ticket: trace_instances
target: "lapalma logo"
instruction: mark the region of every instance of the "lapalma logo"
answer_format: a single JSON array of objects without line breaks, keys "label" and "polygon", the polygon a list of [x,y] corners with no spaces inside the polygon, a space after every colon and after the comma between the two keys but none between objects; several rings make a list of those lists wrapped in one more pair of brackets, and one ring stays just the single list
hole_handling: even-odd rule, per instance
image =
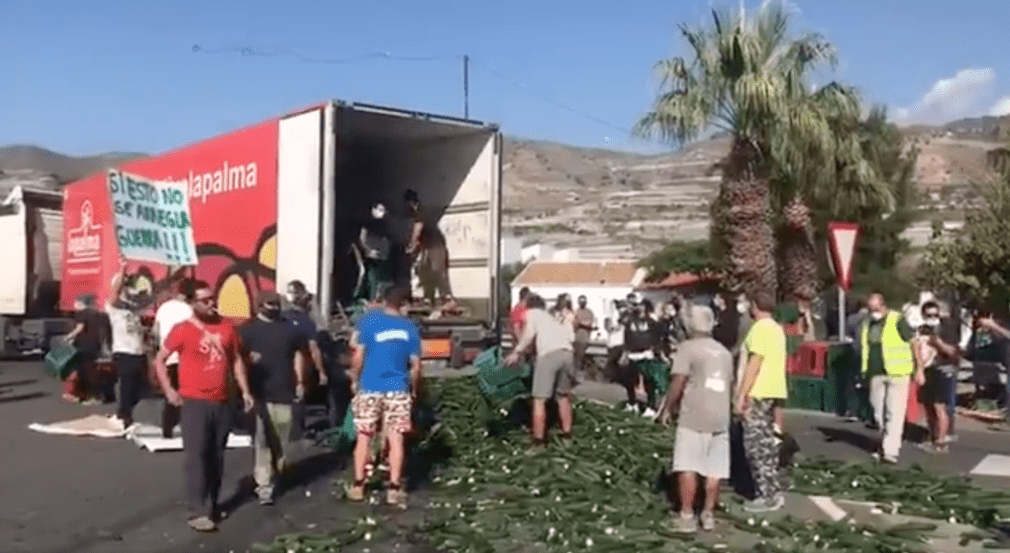
[{"label": "lapalma logo", "polygon": [[101,225],[94,224],[94,212],[92,202],[88,199],[83,199],[80,208],[80,226],[68,231],[67,251],[68,255],[67,263],[95,262],[101,260]]}]

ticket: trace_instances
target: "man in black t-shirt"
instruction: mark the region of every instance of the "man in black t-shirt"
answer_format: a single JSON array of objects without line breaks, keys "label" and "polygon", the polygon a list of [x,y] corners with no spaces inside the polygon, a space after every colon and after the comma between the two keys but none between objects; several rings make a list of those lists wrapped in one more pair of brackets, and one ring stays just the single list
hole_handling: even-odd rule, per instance
[{"label": "man in black t-shirt", "polygon": [[406,251],[412,265],[417,265],[419,279],[424,290],[425,298],[433,307],[437,294],[445,309],[449,310],[455,306],[455,300],[452,294],[448,275],[449,263],[446,240],[443,234],[429,213],[423,208],[417,193],[412,190],[407,190],[403,197],[411,220],[411,229]]},{"label": "man in black t-shirt", "polygon": [[257,487],[257,494],[261,505],[272,505],[276,477],[284,468],[284,444],[288,441],[292,423],[292,404],[304,398],[306,377],[305,362],[308,352],[308,345],[304,334],[281,318],[280,297],[276,292],[264,291],[260,296],[257,316],[240,329],[241,340],[250,360],[250,384],[256,403],[256,428],[254,440],[254,477]]}]

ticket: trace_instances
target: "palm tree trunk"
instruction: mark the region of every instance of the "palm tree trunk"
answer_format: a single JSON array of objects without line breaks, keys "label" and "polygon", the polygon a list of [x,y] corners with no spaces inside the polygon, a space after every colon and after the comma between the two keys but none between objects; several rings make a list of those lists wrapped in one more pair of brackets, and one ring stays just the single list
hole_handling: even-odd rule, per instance
[{"label": "palm tree trunk", "polygon": [[752,295],[756,292],[770,293],[777,298],[777,276],[775,258],[775,242],[771,221],[770,198],[767,176],[762,167],[759,153],[750,141],[735,138],[726,162],[719,193],[713,205],[713,239],[724,260],[727,290]]},{"label": "palm tree trunk", "polygon": [[816,294],[818,279],[817,253],[814,246],[812,221],[809,208],[800,197],[795,197],[785,208],[785,224],[780,233],[779,240],[779,272],[782,295],[786,301],[801,302],[812,300]]}]

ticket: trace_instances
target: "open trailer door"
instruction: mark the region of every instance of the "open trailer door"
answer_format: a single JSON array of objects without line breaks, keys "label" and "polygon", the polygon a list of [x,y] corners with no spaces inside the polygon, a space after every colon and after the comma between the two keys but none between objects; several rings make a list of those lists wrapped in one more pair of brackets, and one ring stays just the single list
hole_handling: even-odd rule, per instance
[{"label": "open trailer door", "polygon": [[[4,262],[0,264],[0,314],[15,315],[24,315],[27,304],[28,272],[27,208],[22,199],[22,190],[16,187],[6,199],[0,200],[0,235],[4,240]],[[4,344],[0,340],[0,353],[4,348]],[[3,328],[0,328],[0,338],[3,338]]]},{"label": "open trailer door", "polygon": [[492,328],[498,314],[496,295],[499,261],[500,211],[501,191],[499,171],[500,165],[501,138],[500,133],[493,131],[474,138],[483,141],[483,146],[455,195],[445,209],[438,224],[446,239],[449,261],[449,279],[454,295],[465,307],[472,317],[478,318]]}]

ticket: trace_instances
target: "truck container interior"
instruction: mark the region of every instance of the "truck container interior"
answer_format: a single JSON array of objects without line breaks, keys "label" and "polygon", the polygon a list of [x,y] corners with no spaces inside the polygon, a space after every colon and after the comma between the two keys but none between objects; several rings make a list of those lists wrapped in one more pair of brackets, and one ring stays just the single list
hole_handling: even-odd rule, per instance
[{"label": "truck container interior", "polygon": [[[434,119],[428,116],[357,109],[338,109],[334,132],[336,136],[334,265],[332,289],[333,299],[347,305],[351,300],[358,276],[358,265],[350,249],[359,232],[361,221],[369,217],[374,202],[383,202],[394,247],[402,251],[409,238],[410,224],[404,193],[409,189],[416,191],[425,210],[435,220],[446,241],[449,257],[449,280],[453,294],[461,306],[460,317],[489,320],[493,317],[498,255],[494,227],[500,223],[495,213],[499,195],[497,177],[497,134],[495,129],[466,122]],[[423,297],[423,291],[415,287],[414,294]]]}]

